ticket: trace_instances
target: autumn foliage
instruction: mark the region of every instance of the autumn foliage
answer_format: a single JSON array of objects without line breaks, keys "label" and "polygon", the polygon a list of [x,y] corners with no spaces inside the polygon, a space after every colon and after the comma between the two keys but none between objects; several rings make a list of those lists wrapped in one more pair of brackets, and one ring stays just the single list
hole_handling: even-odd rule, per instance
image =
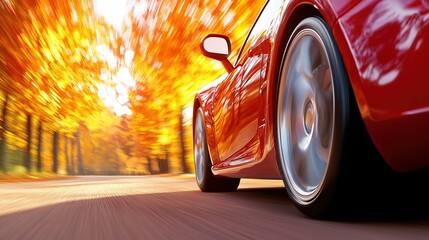
[{"label": "autumn foliage", "polygon": [[93,0],[58,1],[48,0],[0,0],[0,171],[39,171],[75,174],[144,174],[166,172],[193,172],[190,109],[195,92],[204,85],[224,73],[222,65],[201,55],[198,46],[199,42],[205,34],[213,32],[229,35],[233,46],[232,62],[235,57],[249,29],[264,1],[151,1],[122,1],[128,13],[115,25],[97,11]]}]

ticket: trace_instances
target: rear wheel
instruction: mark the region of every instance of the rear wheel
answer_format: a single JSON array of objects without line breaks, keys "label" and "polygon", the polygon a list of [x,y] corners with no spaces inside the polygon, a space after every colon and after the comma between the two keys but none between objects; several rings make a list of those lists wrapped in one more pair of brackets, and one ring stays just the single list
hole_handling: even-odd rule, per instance
[{"label": "rear wheel", "polygon": [[340,171],[344,170],[342,165],[344,148],[345,150],[351,109],[348,82],[341,57],[330,32],[326,24],[322,19],[311,17],[304,20],[297,26],[288,43],[283,60],[278,90],[276,125],[276,137],[279,160],[279,164],[288,193],[298,208],[307,215],[314,217],[322,217],[330,214],[332,205],[339,193],[338,184],[340,177]]},{"label": "rear wheel", "polygon": [[209,153],[208,149],[205,129],[205,125],[203,116],[203,112],[200,107],[197,112],[194,127],[194,163],[195,167],[196,179],[198,185],[201,191],[206,192],[231,191],[235,191],[240,183],[240,178],[230,178],[217,176],[213,175],[211,170],[212,164]]}]

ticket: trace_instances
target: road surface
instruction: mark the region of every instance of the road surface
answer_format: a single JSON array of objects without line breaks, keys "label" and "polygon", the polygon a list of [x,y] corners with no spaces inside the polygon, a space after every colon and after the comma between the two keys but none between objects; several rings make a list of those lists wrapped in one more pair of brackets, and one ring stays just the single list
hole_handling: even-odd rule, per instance
[{"label": "road surface", "polygon": [[308,219],[296,209],[288,198],[281,181],[259,180],[243,180],[237,192],[229,193],[203,193],[199,191],[191,174],[178,176],[84,176],[70,179],[23,183],[8,183],[0,184],[0,239],[10,240],[17,239],[83,239],[219,239],[387,239],[429,239],[429,215],[418,211],[407,214],[375,214],[370,212],[359,217],[341,221],[325,221]]}]

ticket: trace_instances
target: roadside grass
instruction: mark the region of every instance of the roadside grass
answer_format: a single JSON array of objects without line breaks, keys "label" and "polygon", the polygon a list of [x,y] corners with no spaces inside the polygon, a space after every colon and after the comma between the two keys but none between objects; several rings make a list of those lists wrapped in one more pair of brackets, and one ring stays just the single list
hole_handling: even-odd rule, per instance
[{"label": "roadside grass", "polygon": [[0,183],[22,182],[42,181],[47,180],[51,180],[62,179],[71,178],[74,176],[69,176],[57,174],[47,173],[19,173],[13,172],[15,173],[0,173]]},{"label": "roadside grass", "polygon": [[[8,144],[8,148],[6,150],[5,160],[4,164],[7,171],[6,173],[0,171],[0,183],[23,182],[41,181],[48,180],[61,179],[70,178],[73,176],[67,176],[65,170],[59,168],[59,173],[56,174],[45,171],[39,172],[36,169],[36,164],[33,160],[32,166],[32,170],[29,174],[27,171],[22,165],[24,155],[23,151],[14,145]],[[33,155],[33,159],[35,158]]]}]

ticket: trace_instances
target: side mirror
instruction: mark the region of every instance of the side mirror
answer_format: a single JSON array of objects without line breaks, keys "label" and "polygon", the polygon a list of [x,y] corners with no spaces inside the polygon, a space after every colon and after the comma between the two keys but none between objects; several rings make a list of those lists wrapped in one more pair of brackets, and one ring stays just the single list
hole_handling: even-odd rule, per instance
[{"label": "side mirror", "polygon": [[221,61],[224,66],[228,72],[231,72],[234,68],[228,59],[231,49],[231,44],[229,38],[226,36],[218,34],[208,34],[207,36],[203,38],[200,44],[200,48],[204,56]]}]

